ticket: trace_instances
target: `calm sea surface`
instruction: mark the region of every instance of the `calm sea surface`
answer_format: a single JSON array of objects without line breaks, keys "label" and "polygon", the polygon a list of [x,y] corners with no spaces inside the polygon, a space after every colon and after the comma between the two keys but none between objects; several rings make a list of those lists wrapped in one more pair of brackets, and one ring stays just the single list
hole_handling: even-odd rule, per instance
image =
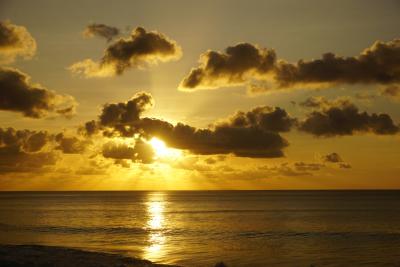
[{"label": "calm sea surface", "polygon": [[221,260],[231,266],[314,266],[400,266],[400,191],[188,191],[184,192],[60,192],[0,193],[0,243],[19,244],[41,244],[73,247],[99,251],[116,252],[164,263],[179,264],[185,266],[211,266]]}]

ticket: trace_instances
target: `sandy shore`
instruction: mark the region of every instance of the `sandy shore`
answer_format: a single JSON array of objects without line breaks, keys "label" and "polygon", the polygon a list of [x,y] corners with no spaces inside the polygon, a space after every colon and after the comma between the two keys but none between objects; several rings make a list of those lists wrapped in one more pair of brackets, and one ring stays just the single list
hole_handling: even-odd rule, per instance
[{"label": "sandy shore", "polygon": [[75,249],[60,247],[33,245],[0,245],[0,266],[3,267],[80,267],[172,267],[172,265],[155,264],[149,261],[127,257],[116,254],[84,251]]}]

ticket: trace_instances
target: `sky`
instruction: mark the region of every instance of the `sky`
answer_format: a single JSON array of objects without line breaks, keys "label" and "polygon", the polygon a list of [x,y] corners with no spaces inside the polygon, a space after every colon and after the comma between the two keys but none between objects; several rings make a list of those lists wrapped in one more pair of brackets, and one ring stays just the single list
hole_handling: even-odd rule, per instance
[{"label": "sky", "polygon": [[317,189],[400,189],[400,107],[400,1],[222,1],[78,1],[40,0],[36,1],[0,0],[0,190],[110,190]]}]

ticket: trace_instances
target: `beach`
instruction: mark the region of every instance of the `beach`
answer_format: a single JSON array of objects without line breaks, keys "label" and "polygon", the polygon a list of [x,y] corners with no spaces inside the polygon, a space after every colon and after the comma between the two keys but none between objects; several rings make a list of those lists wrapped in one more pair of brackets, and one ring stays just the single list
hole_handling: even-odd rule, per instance
[{"label": "beach", "polygon": [[124,256],[116,254],[106,253],[87,251],[69,248],[52,246],[32,245],[0,245],[0,266],[5,267],[50,267],[54,266],[61,267],[88,267],[92,266],[101,267],[178,267],[175,265],[168,265],[152,263],[151,261]]}]

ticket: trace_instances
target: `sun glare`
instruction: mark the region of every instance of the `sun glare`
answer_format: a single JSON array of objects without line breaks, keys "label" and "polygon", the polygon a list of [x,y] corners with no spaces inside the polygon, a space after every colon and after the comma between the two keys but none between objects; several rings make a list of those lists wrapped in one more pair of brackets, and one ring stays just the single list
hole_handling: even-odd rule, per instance
[{"label": "sun glare", "polygon": [[153,137],[149,142],[150,144],[153,148],[155,152],[156,156],[160,157],[165,156],[168,154],[168,149],[165,143],[161,140],[157,138]]},{"label": "sun glare", "polygon": [[155,155],[158,158],[173,157],[177,157],[181,154],[179,150],[168,148],[165,143],[165,142],[155,137],[154,137],[149,141],[148,142],[152,147],[154,149]]}]

